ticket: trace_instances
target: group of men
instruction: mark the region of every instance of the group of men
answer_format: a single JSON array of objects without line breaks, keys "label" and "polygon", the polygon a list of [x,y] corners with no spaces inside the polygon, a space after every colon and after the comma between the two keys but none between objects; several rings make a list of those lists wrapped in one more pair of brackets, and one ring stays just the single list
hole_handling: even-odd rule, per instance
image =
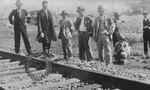
[{"label": "group of men", "polygon": [[[115,18],[115,20],[110,17],[106,17],[105,12],[105,10],[102,5],[98,6],[98,13],[99,13],[98,17],[96,17],[94,23],[91,18],[85,14],[85,10],[82,6],[77,7],[77,11],[79,15],[74,24],[74,28],[69,19],[67,18],[69,15],[66,11],[62,11],[61,15],[63,19],[60,22],[60,32],[58,37],[60,40],[61,38],[64,55],[64,59],[72,58],[73,53],[72,52],[71,38],[73,38],[72,33],[73,35],[73,31],[77,31],[78,32],[79,50],[79,59],[82,61],[89,61],[93,60],[93,57],[90,45],[90,40],[93,36],[94,41],[97,42],[98,52],[98,54],[100,62],[105,62],[106,66],[112,63],[113,53],[112,44],[111,42],[112,36],[115,37],[120,38],[117,42],[115,38],[116,43],[120,41],[120,39],[124,41],[124,38],[121,39],[121,36],[118,31],[117,30],[117,18]],[[57,37],[54,28],[53,17],[51,11],[48,10],[48,2],[43,0],[42,5],[43,9],[40,10],[37,15],[37,21],[38,31],[37,40],[42,43],[43,51],[44,54],[49,55],[50,53],[49,51],[51,46],[51,42],[53,41],[57,41]],[[26,22],[27,16],[28,14],[26,10],[22,9],[22,4],[21,0],[16,0],[16,5],[17,9],[13,10],[10,14],[9,16],[9,20],[12,25],[14,25],[15,45],[15,52],[19,54],[20,48],[20,36],[22,35],[27,52],[30,56],[32,53],[31,47],[29,41],[29,40],[26,29]],[[13,19],[14,16],[14,21]],[[116,33],[113,32],[115,31]]]}]

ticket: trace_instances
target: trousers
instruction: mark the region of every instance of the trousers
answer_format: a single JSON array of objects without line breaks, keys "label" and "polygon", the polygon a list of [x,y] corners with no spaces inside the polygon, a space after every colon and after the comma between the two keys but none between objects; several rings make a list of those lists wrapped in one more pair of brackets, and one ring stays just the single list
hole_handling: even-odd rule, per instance
[{"label": "trousers", "polygon": [[89,45],[90,41],[89,43],[90,37],[90,35],[86,32],[78,32],[79,46],[79,58],[80,60],[84,60],[91,61],[92,58],[93,60],[93,57],[90,44]]},{"label": "trousers", "polygon": [[46,41],[47,40],[43,39],[42,44],[43,52],[47,54],[51,54],[50,53],[51,41],[50,43],[46,43]]},{"label": "trousers", "polygon": [[61,38],[63,51],[64,57],[64,59],[67,59],[68,57],[72,57],[73,53],[72,55],[72,44],[71,39],[63,38]]},{"label": "trousers", "polygon": [[28,34],[27,36],[27,31],[26,30],[22,30],[15,28],[14,32],[15,44],[15,52],[18,53],[20,52],[20,44],[21,34],[25,45],[26,50],[28,54],[32,54],[31,47],[29,41]]},{"label": "trousers", "polygon": [[[111,63],[112,61],[112,56],[111,43],[109,36],[101,35],[99,35],[98,38],[97,42],[98,50],[98,54],[100,62],[105,62],[106,64],[107,65]],[[103,52],[104,52],[104,53],[103,54]]]}]

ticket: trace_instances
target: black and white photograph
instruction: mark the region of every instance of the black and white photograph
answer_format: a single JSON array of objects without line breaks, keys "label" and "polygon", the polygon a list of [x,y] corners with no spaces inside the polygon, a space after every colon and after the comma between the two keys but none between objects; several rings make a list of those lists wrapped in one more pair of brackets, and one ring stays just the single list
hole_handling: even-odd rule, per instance
[{"label": "black and white photograph", "polygon": [[0,0],[0,90],[150,90],[150,0]]}]

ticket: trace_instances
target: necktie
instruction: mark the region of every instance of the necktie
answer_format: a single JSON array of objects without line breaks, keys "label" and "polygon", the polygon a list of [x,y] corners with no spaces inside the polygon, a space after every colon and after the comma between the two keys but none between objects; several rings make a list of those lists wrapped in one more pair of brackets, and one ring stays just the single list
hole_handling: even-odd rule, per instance
[{"label": "necktie", "polygon": [[46,17],[48,20],[48,12],[49,11],[45,10]]},{"label": "necktie", "polygon": [[18,9],[17,11],[20,18],[21,18],[21,9]]},{"label": "necktie", "polygon": [[66,21],[64,19],[64,30],[65,36],[67,36],[66,27],[67,29],[66,25]]}]

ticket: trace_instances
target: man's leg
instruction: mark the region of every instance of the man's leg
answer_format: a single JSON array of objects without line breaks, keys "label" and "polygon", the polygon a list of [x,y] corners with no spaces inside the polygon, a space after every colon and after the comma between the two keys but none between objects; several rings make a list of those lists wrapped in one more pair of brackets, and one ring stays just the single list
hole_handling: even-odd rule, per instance
[{"label": "man's leg", "polygon": [[104,46],[103,44],[104,48],[105,58],[104,59],[106,63],[106,65],[113,63],[112,62],[112,55],[111,44],[109,38],[105,37],[103,38],[103,42]]},{"label": "man's leg", "polygon": [[15,53],[19,53],[20,51],[20,31],[16,29],[14,31],[15,44]]},{"label": "man's leg", "polygon": [[144,54],[147,55],[148,53],[148,42],[147,38],[144,38],[143,41],[144,41],[143,44],[144,50]]},{"label": "man's leg", "polygon": [[22,33],[23,40],[25,45],[26,50],[29,55],[33,53],[32,52],[29,40],[26,30],[23,30]]},{"label": "man's leg", "polygon": [[47,44],[48,53],[50,56],[50,54],[51,42]]},{"label": "man's leg", "polygon": [[43,53],[47,54],[46,53],[46,43],[44,42],[42,42]]},{"label": "man's leg", "polygon": [[73,53],[72,52],[72,44],[71,39],[67,39],[66,46],[68,54],[68,57],[72,57]]},{"label": "man's leg", "polygon": [[97,44],[98,51],[98,55],[100,62],[104,62],[104,61],[103,58],[104,60],[103,55],[103,46],[102,39],[101,38],[103,37],[98,37]]},{"label": "man's leg", "polygon": [[64,57],[64,59],[67,59],[67,55],[66,46],[66,42],[64,38],[60,39],[62,40],[62,45]]},{"label": "man's leg", "polygon": [[85,50],[87,61],[91,61],[93,58],[92,52],[89,40],[90,40],[90,35],[87,33],[85,33],[83,42],[84,44]]},{"label": "man's leg", "polygon": [[85,48],[83,42],[83,38],[84,40],[83,36],[84,37],[82,33],[79,35],[79,59],[82,60],[86,60],[85,55]]}]

